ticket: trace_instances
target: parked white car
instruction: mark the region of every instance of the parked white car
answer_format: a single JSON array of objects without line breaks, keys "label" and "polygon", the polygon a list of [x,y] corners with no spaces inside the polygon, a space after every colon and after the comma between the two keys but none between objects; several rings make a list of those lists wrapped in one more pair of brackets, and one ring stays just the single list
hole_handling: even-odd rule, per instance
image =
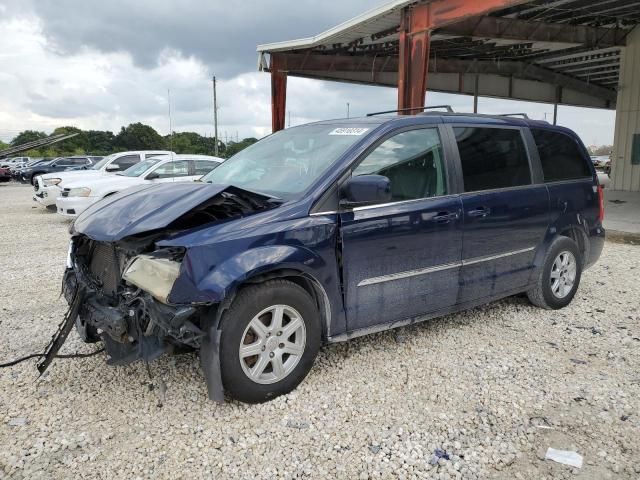
[{"label": "parked white car", "polygon": [[14,157],[9,159],[3,159],[0,163],[0,168],[7,168],[20,167],[24,166],[31,160],[30,157]]},{"label": "parked white car", "polygon": [[57,213],[69,217],[76,217],[94,203],[106,197],[131,187],[147,184],[177,182],[194,181],[213,170],[225,160],[217,157],[201,155],[180,155],[173,154],[151,157],[131,167],[125,171],[114,175],[98,177],[84,177],[65,182],[65,186],[56,201]]},{"label": "parked white car", "polygon": [[34,186],[35,192],[33,200],[50,209],[55,209],[56,200],[61,194],[66,182],[86,178],[96,178],[118,172],[124,171],[130,167],[154,156],[171,154],[173,152],[158,150],[156,151],[135,151],[121,152],[104,157],[103,159],[88,169],[58,172],[37,176],[34,182]]}]

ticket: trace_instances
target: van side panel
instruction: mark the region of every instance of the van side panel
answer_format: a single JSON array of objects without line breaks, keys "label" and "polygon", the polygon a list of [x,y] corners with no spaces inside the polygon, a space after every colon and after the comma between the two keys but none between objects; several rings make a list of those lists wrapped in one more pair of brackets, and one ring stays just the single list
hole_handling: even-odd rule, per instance
[{"label": "van side panel", "polygon": [[598,220],[599,204],[597,189],[592,178],[550,183],[547,186],[550,195],[551,225],[557,233],[562,233],[573,227],[579,228],[584,234],[584,245],[580,245],[585,255],[585,267],[592,265],[599,257],[603,248],[605,235],[602,226]]}]

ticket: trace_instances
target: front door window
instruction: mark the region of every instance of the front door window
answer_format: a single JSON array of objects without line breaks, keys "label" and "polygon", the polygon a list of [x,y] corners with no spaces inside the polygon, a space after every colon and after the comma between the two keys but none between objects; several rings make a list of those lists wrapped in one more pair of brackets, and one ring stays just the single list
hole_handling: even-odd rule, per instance
[{"label": "front door window", "polygon": [[402,132],[388,139],[377,147],[353,170],[352,176],[371,174],[383,175],[389,178],[391,185],[392,201],[405,201],[444,195],[447,193],[443,165],[443,158],[442,147],[437,129],[432,128]]}]

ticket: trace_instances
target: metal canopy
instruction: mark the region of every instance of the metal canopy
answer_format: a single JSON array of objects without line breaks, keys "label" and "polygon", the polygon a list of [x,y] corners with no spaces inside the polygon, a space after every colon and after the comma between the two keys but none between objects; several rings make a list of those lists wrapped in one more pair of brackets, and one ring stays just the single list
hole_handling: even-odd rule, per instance
[{"label": "metal canopy", "polygon": [[4,158],[15,155],[24,151],[51,145],[74,137],[78,135],[78,133],[72,133],[70,134],[54,134],[42,139],[36,140],[19,145],[10,147],[0,151],[0,158]]},{"label": "metal canopy", "polygon": [[[640,23],[640,0],[539,0],[479,2],[468,0],[396,0],[312,37],[298,40],[259,45],[259,70],[277,72],[281,86],[287,75],[372,85],[401,86],[399,71],[416,63],[413,53],[407,58],[407,46],[402,54],[403,35],[419,35],[425,33],[426,51],[418,52],[425,57],[426,89],[435,91],[602,108],[615,108],[622,50],[629,32]],[[408,20],[402,17],[408,12],[414,15],[412,27],[421,21],[417,13],[428,18],[422,29],[405,30]],[[477,16],[482,5],[496,5]],[[421,72],[401,73],[419,78]],[[279,107],[284,108],[284,100],[280,99]]]}]

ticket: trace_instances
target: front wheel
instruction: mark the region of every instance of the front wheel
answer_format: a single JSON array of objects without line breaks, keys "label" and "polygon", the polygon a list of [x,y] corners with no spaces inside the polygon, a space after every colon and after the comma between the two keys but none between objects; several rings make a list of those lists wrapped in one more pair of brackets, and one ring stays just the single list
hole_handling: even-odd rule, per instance
[{"label": "front wheel", "polygon": [[565,307],[572,301],[580,282],[582,270],[582,256],[576,243],[570,238],[561,236],[556,238],[548,249],[544,263],[535,286],[527,292],[528,298],[535,305],[547,309],[559,309]]},{"label": "front wheel", "polygon": [[261,403],[291,391],[305,378],[312,366],[320,346],[321,336],[320,317],[314,300],[301,286],[286,280],[272,280],[259,285],[253,285],[243,289],[223,317],[221,327],[220,350],[221,373],[225,390],[235,399],[249,403]]}]

